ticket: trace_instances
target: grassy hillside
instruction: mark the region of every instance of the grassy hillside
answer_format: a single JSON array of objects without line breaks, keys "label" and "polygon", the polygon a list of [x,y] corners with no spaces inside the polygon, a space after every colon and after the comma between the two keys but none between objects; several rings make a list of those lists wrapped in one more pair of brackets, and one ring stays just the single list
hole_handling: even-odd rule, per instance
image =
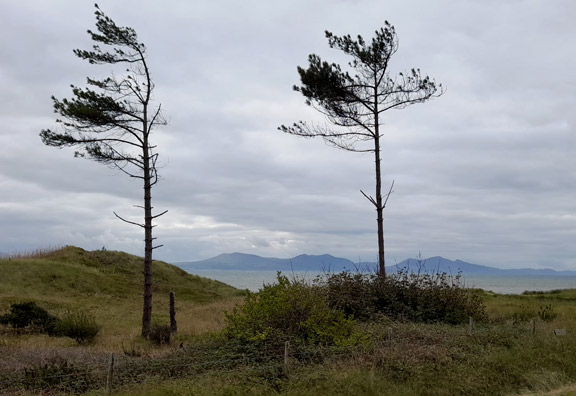
[{"label": "grassy hillside", "polygon": [[[61,249],[27,258],[7,259],[0,259],[0,284],[3,301],[24,296],[57,302],[61,299],[78,298],[128,298],[140,295],[142,286],[142,258],[121,252],[111,251],[87,251],[76,247],[68,246]],[[237,290],[220,282],[188,274],[183,270],[170,264],[154,260],[153,268],[154,286],[153,293],[164,294],[175,291],[180,298],[189,301],[206,302],[236,294]]]},{"label": "grassy hillside", "polygon": [[[78,312],[87,312],[95,316],[98,322],[103,325],[103,335],[109,345],[112,337],[119,342],[136,337],[141,322],[142,292],[142,258],[121,252],[109,251],[88,251],[75,247],[69,246],[55,251],[40,253],[27,257],[0,259],[0,313],[5,313],[13,302],[33,301],[54,314],[61,314],[67,311]],[[176,294],[176,304],[179,318],[184,320],[193,310],[203,310],[206,304],[217,304],[221,301],[235,300],[242,292],[226,284],[189,274],[177,267],[156,260],[153,265],[153,321],[167,323],[169,313],[169,293],[173,290]],[[192,334],[199,331],[191,329]]]}]

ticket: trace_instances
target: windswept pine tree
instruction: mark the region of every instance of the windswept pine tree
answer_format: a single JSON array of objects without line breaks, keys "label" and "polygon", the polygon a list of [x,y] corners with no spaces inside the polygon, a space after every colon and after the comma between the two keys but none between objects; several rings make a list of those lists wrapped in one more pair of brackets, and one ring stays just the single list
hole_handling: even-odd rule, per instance
[{"label": "windswept pine tree", "polygon": [[153,220],[167,212],[153,214],[151,190],[158,180],[156,146],[151,143],[151,134],[155,127],[166,124],[159,105],[154,108],[151,103],[154,86],[147,61],[146,46],[139,42],[135,29],[119,26],[95,5],[96,24],[97,32],[87,31],[94,43],[91,50],[73,50],[76,56],[96,65],[113,65],[118,67],[119,73],[103,79],[87,78],[87,87],[82,88],[72,85],[72,99],[58,99],[52,96],[54,110],[60,117],[56,121],[60,126],[59,130],[45,129],[39,134],[46,145],[60,148],[74,146],[79,148],[75,156],[89,159],[116,168],[128,176],[142,181],[144,193],[142,208],[144,212],[143,221],[132,221],[115,214],[121,221],[141,227],[144,231],[144,282],[142,328],[142,336],[148,337],[151,325],[152,303],[152,262],[153,250],[158,247],[153,245]]},{"label": "windswept pine tree", "polygon": [[389,71],[389,61],[398,49],[398,40],[394,27],[386,21],[384,27],[377,31],[369,44],[359,34],[355,40],[349,35],[339,37],[328,31],[324,32],[330,47],[341,51],[352,58],[348,65],[349,71],[345,71],[339,64],[325,62],[317,55],[311,54],[308,59],[309,63],[308,68],[297,67],[302,85],[292,87],[305,97],[305,102],[325,116],[328,122],[324,124],[311,124],[301,121],[290,126],[282,125],[279,129],[284,132],[303,137],[321,137],[329,144],[343,150],[364,153],[374,153],[376,181],[375,198],[361,191],[376,209],[378,229],[378,262],[380,275],[385,277],[385,260],[383,222],[383,210],[392,191],[393,182],[387,195],[382,194],[381,158],[382,118],[384,112],[394,109],[402,109],[412,104],[424,102],[443,93],[443,87],[427,76],[422,76],[420,69],[413,69],[409,72],[392,76]]}]

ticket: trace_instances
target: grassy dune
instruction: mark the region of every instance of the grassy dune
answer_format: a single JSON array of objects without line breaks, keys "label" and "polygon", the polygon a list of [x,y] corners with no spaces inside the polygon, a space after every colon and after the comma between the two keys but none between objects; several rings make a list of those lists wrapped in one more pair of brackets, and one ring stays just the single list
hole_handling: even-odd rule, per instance
[{"label": "grassy dune", "polygon": [[[54,251],[37,253],[31,256],[0,260],[0,312],[6,312],[12,303],[31,301],[57,315],[70,311],[75,312],[90,312],[103,328],[94,347],[110,350],[118,349],[137,340],[141,325],[142,293],[142,259],[122,252],[106,251],[88,251],[70,246]],[[175,291],[179,325],[183,334],[195,335],[221,328],[223,320],[222,310],[231,308],[243,293],[223,283],[189,274],[177,267],[157,260],[153,265],[153,321],[167,323],[169,319],[169,292]],[[4,334],[4,343],[34,345],[61,346],[66,340],[35,335],[13,337],[9,334]]]}]

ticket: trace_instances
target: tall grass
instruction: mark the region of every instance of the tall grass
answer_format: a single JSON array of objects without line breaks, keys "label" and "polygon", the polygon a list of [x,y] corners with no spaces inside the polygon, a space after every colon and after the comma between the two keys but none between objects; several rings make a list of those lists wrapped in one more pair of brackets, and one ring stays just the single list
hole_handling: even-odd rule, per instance
[{"label": "tall grass", "polygon": [[53,253],[64,248],[61,246],[56,246],[52,247],[38,248],[27,251],[25,251],[6,253],[6,255],[0,256],[0,261],[4,260],[25,259],[29,259],[42,258],[48,256]]}]

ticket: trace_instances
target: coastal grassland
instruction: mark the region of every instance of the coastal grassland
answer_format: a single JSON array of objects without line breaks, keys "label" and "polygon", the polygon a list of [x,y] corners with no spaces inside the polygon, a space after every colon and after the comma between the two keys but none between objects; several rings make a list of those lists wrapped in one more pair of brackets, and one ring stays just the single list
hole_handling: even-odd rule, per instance
[{"label": "coastal grassland", "polygon": [[[122,252],[106,251],[88,251],[71,246],[53,251],[44,251],[31,255],[23,255],[9,259],[0,259],[0,313],[7,312],[11,304],[30,300],[58,316],[71,312],[85,312],[93,316],[103,329],[90,348],[112,351],[119,351],[128,344],[142,343],[139,337],[141,323],[142,259]],[[224,319],[223,310],[229,309],[242,299],[242,292],[220,282],[188,274],[179,268],[156,260],[153,265],[154,322],[169,323],[169,292],[175,291],[179,324],[182,334],[197,334],[219,330]],[[50,346],[59,347],[68,345],[74,341],[34,334],[19,334],[3,329],[0,343],[32,347]]]},{"label": "coastal grassland", "polygon": [[[495,395],[542,394],[552,389],[561,388],[576,381],[576,341],[574,336],[558,337],[542,326],[534,335],[529,326],[521,325],[485,324],[477,325],[470,335],[468,326],[433,324],[391,323],[365,325],[373,335],[369,344],[361,347],[343,350],[294,351],[291,356],[289,373],[283,373],[282,357],[267,362],[261,356],[250,362],[231,364],[216,353],[212,358],[216,365],[208,369],[198,369],[181,378],[167,378],[158,373],[155,380],[127,386],[117,392],[119,396],[218,395],[395,395]],[[104,395],[104,391],[94,391],[87,394],[93,396]],[[391,330],[391,342],[386,338]]]},{"label": "coastal grassland", "polygon": [[[377,320],[356,323],[357,332],[365,335],[352,345],[338,346],[291,344],[286,367],[283,352],[263,343],[257,347],[227,337],[224,332],[227,322],[224,313],[243,301],[243,293],[220,283],[189,275],[165,263],[155,262],[155,321],[168,323],[168,291],[176,291],[179,332],[172,345],[156,346],[140,338],[141,286],[141,259],[121,252],[87,252],[77,248],[69,247],[37,256],[0,261],[0,314],[5,313],[13,302],[34,301],[56,315],[70,310],[89,311],[103,327],[94,344],[78,346],[73,340],[26,333],[18,334],[12,329],[0,327],[0,394],[17,396],[81,394],[91,396],[104,396],[108,361],[111,353],[115,354],[114,396],[314,395],[511,395],[569,395],[576,380],[576,289],[519,295],[502,295],[474,290],[486,305],[487,317],[470,327],[468,321],[455,325],[439,323],[418,323],[381,317]],[[566,330],[566,336],[554,335],[557,329]],[[38,378],[26,376],[25,372],[36,374]]]},{"label": "coastal grassland", "polygon": [[566,290],[554,290],[546,292],[536,291],[527,291],[520,295],[501,295],[488,292],[483,293],[483,299],[486,305],[489,316],[492,322],[527,322],[534,318],[539,319],[538,322],[549,323],[553,317],[554,326],[561,326],[574,327],[576,319],[576,289],[570,289]]},{"label": "coastal grassland", "polygon": [[[122,396],[217,395],[388,395],[545,395],[552,390],[559,389],[554,395],[568,395],[575,390],[569,385],[576,383],[576,317],[573,312],[576,302],[574,290],[518,295],[498,295],[477,290],[487,304],[488,317],[485,322],[475,323],[472,329],[468,323],[460,325],[431,324],[391,321],[384,318],[376,323],[359,324],[370,336],[365,344],[346,349],[295,350],[291,352],[289,373],[284,373],[282,356],[267,362],[263,357],[254,358],[254,362],[228,366],[224,360],[221,367],[200,371],[183,378],[165,379],[128,386],[117,393]],[[554,318],[543,320],[537,315],[545,307],[557,314]],[[554,329],[566,329],[567,336],[555,336]],[[95,396],[104,394],[96,391],[88,394]]]}]

